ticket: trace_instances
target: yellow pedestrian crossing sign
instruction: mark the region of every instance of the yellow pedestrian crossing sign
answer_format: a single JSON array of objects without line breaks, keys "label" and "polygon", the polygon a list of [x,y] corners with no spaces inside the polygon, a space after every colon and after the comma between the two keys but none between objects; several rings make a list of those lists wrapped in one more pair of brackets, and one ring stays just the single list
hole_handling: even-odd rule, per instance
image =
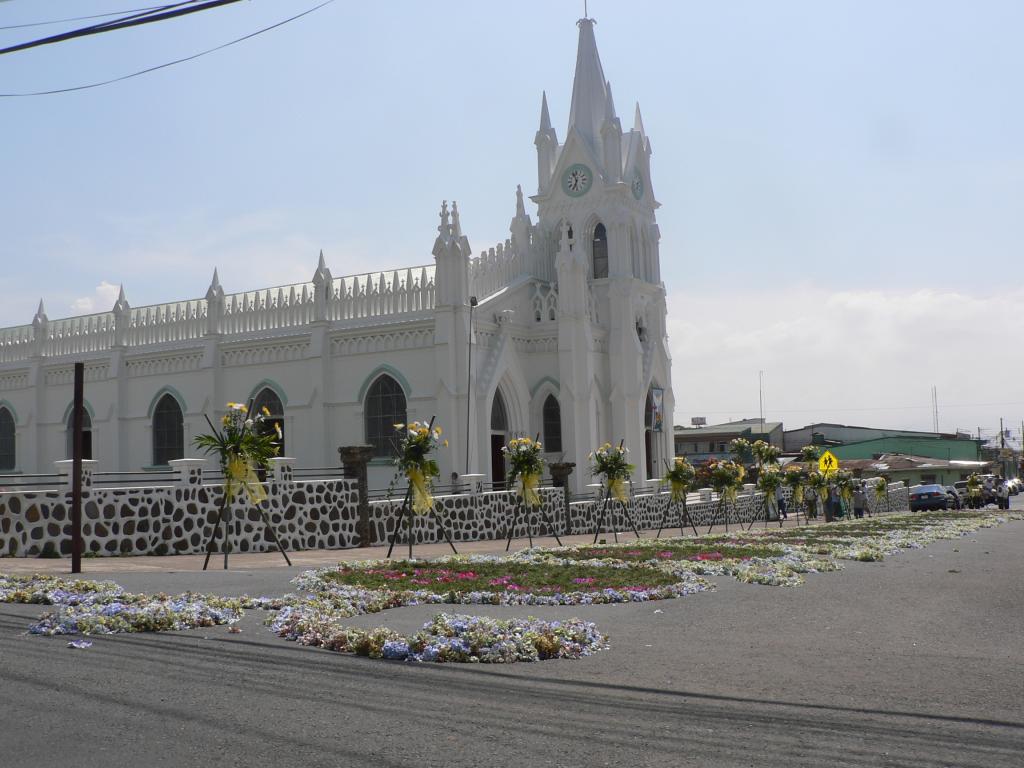
[{"label": "yellow pedestrian crossing sign", "polygon": [[824,474],[829,474],[835,472],[839,469],[839,461],[831,452],[826,450],[819,458],[819,471]]}]

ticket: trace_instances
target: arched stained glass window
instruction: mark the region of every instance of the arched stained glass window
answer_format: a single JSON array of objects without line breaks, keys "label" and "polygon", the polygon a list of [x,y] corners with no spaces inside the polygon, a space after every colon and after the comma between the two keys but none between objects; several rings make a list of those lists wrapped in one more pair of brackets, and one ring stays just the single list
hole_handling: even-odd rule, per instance
[{"label": "arched stained glass window", "polygon": [[398,382],[389,375],[384,374],[375,380],[367,392],[364,409],[365,415],[365,443],[374,446],[376,457],[394,457],[398,455],[397,433],[394,427],[396,423],[406,424],[407,420],[407,403],[405,394]]},{"label": "arched stained glass window", "polygon": [[549,394],[544,403],[542,415],[544,451],[550,453],[560,453],[562,449],[562,430],[560,410],[560,404],[553,394]]},{"label": "arched stained glass window", "polygon": [[282,401],[275,391],[268,387],[264,387],[253,400],[253,413],[264,415],[261,432],[265,435],[273,435],[278,446],[278,456],[285,456],[284,414]]},{"label": "arched stained glass window", "polygon": [[592,244],[593,266],[593,277],[596,279],[607,278],[609,270],[608,247],[606,228],[599,222],[595,228]]},{"label": "arched stained glass window", "polygon": [[184,458],[184,427],[182,410],[177,400],[169,393],[162,396],[153,411],[152,428],[152,462],[154,466],[162,466],[167,465],[169,461]]},{"label": "arched stained glass window", "polygon": [[16,464],[15,423],[12,413],[6,408],[0,408],[0,470],[15,470]]}]

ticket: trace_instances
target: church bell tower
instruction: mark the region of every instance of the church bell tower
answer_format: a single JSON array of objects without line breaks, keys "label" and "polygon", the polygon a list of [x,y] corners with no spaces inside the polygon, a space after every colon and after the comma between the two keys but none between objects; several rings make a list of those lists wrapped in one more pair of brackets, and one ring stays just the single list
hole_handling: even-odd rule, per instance
[{"label": "church bell tower", "polygon": [[672,460],[672,393],[665,321],[665,291],[660,277],[659,233],[655,213],[658,207],[651,179],[651,146],[637,104],[632,128],[624,132],[598,52],[593,19],[579,19],[578,50],[567,131],[561,144],[552,125],[546,93],[542,98],[540,125],[536,135],[538,186],[532,199],[539,207],[538,240],[553,263],[558,285],[559,317],[559,379],[567,461],[575,461],[577,487],[589,482],[588,453],[602,443],[625,441],[636,469],[633,483],[664,475],[663,460]]}]

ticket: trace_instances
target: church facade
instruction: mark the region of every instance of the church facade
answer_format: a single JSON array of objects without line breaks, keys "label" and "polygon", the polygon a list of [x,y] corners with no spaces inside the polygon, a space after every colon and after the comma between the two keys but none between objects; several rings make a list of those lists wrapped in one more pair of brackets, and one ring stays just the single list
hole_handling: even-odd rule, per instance
[{"label": "church facade", "polygon": [[86,453],[100,471],[156,470],[172,459],[197,456],[190,442],[223,414],[226,402],[254,399],[284,431],[282,454],[296,458],[297,467],[337,467],[337,446],[366,443],[376,447],[369,486],[383,489],[393,477],[394,423],[435,418],[450,443],[439,455],[443,483],[452,474],[480,474],[498,484],[506,477],[500,448],[514,435],[541,435],[547,460],[576,463],[571,482],[577,490],[590,483],[588,453],[603,442],[625,442],[637,467],[635,481],[659,476],[672,453],[673,394],[666,331],[666,292],[660,276],[659,238],[650,163],[651,146],[637,106],[632,127],[624,130],[598,55],[593,20],[582,18],[569,124],[563,142],[552,127],[545,95],[535,141],[537,156],[536,222],[519,188],[508,239],[474,257],[461,225],[457,204],[442,204],[430,263],[376,274],[334,277],[323,256],[309,283],[227,295],[216,272],[204,298],[132,308],[123,290],[111,312],[50,321],[42,304],[31,324],[0,330],[0,475],[53,472],[53,461],[69,457],[73,363],[85,362]]}]

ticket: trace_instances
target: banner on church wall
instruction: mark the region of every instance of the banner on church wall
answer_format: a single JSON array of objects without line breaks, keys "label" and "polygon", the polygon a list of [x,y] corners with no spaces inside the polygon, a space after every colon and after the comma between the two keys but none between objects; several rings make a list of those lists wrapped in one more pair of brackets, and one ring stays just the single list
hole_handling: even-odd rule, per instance
[{"label": "banner on church wall", "polygon": [[651,409],[650,420],[652,431],[659,432],[663,432],[664,406],[664,389],[651,388]]}]

